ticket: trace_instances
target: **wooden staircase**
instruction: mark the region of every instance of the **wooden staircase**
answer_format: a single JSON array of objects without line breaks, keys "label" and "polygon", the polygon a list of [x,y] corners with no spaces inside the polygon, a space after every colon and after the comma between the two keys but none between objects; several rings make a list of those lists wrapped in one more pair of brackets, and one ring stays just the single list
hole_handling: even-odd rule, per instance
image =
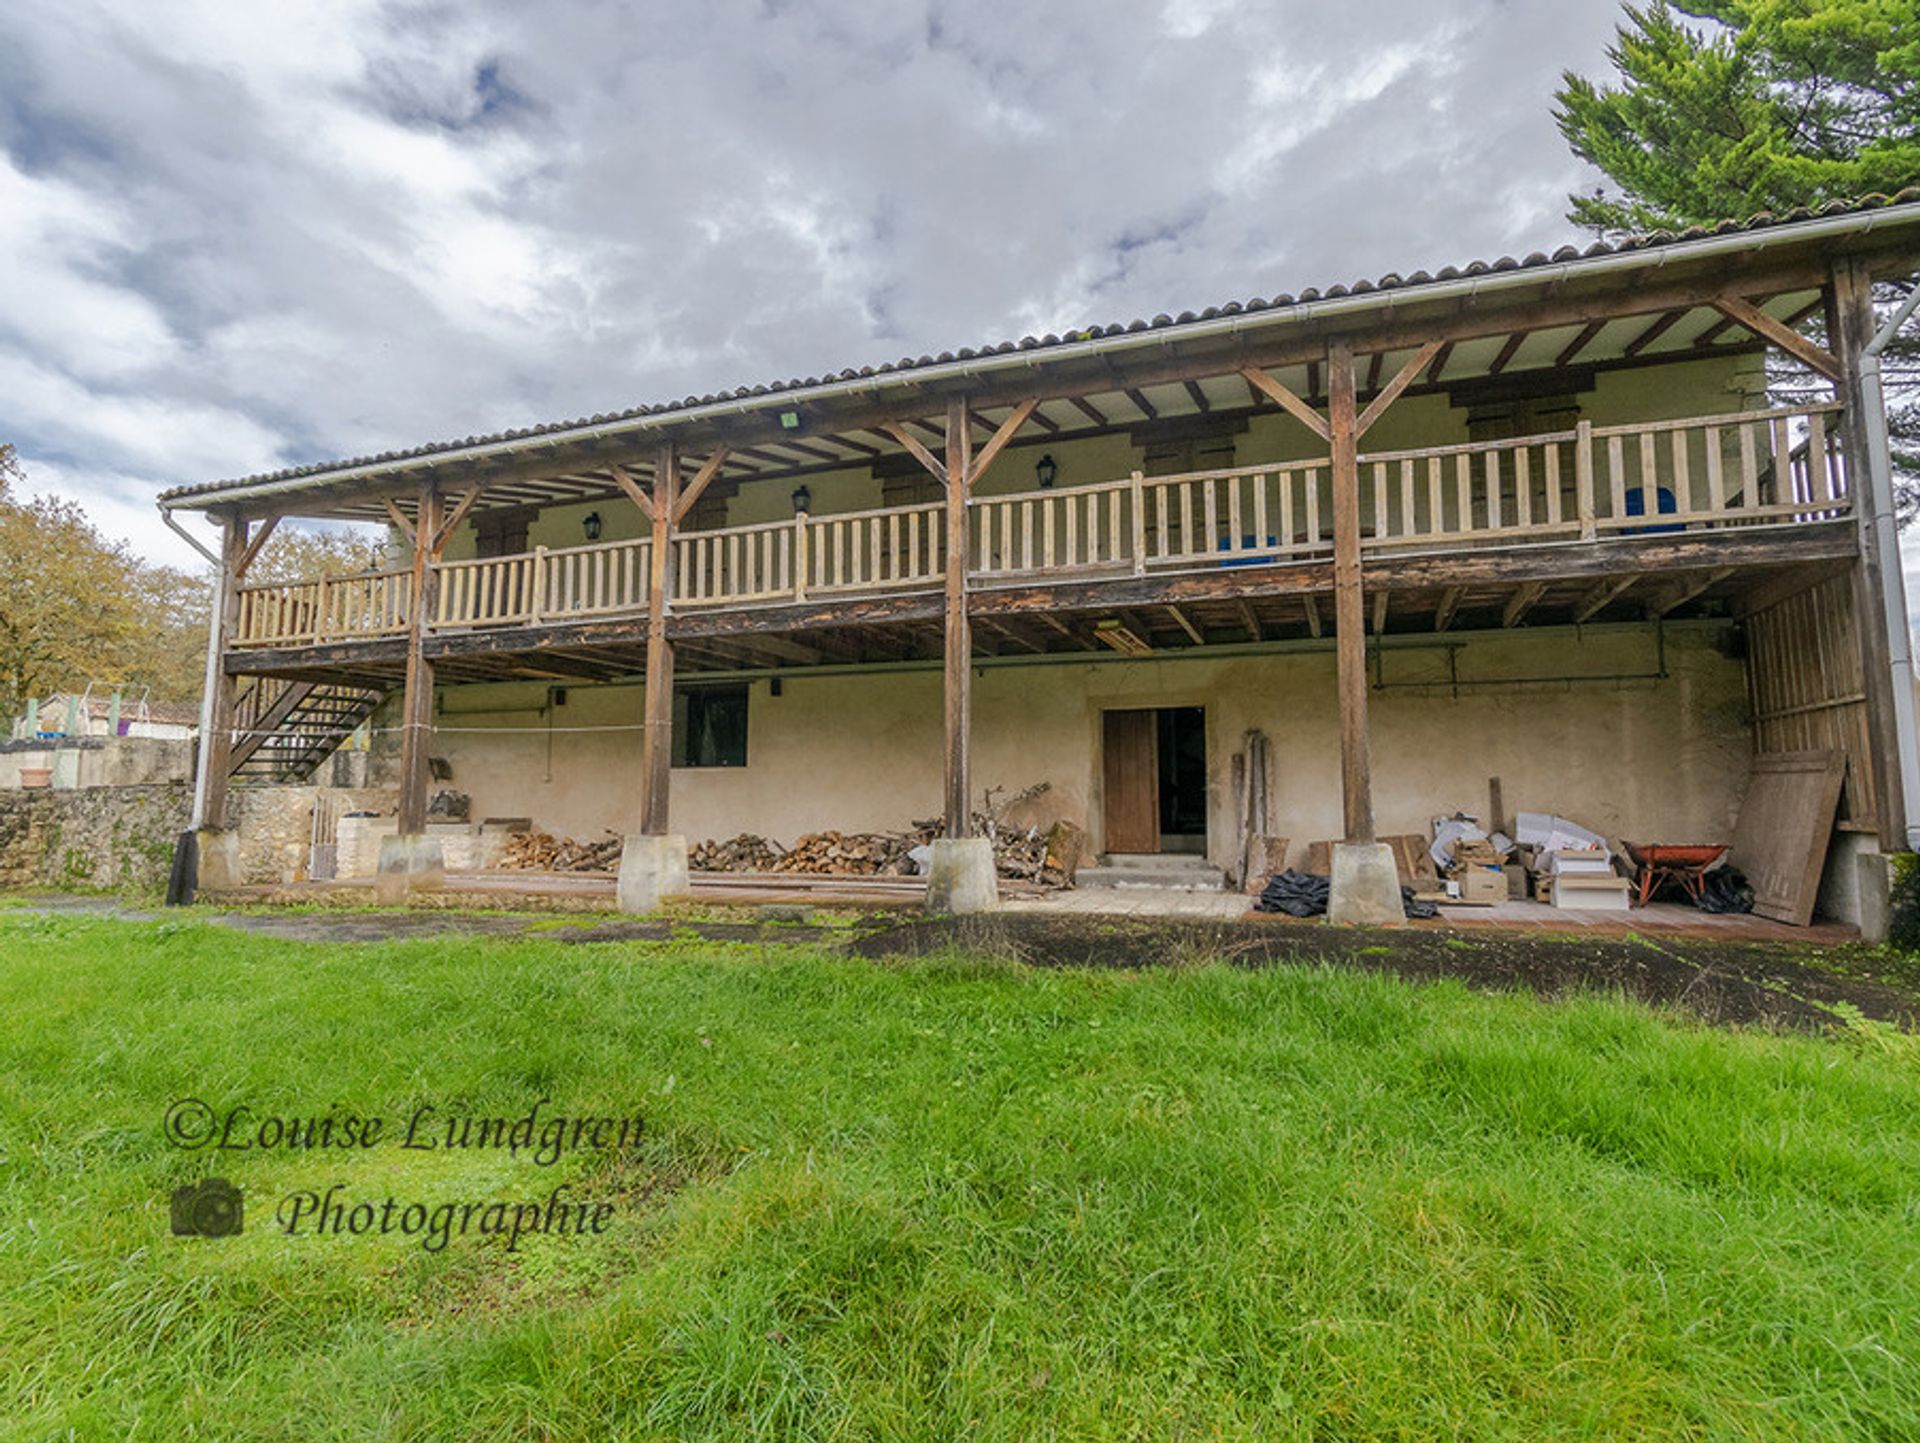
[{"label": "wooden staircase", "polygon": [[259,677],[241,689],[235,700],[235,741],[231,751],[229,773],[238,782],[304,783],[343,742],[370,717],[388,694],[383,690]]}]

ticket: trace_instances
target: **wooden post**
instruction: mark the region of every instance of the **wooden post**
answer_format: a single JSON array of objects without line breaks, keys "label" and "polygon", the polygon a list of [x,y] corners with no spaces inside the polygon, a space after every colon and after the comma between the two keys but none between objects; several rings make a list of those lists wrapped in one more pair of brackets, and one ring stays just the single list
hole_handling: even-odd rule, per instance
[{"label": "wooden post", "polygon": [[1349,842],[1372,842],[1375,838],[1370,775],[1370,750],[1361,557],[1360,480],[1357,456],[1358,434],[1353,351],[1349,342],[1335,339],[1328,349],[1328,390],[1334,537],[1334,576],[1338,697],[1340,704],[1344,836]]},{"label": "wooden post", "polygon": [[439,527],[439,501],[431,482],[421,489],[414,531],[414,549],[410,583],[408,645],[402,706],[402,745],[398,832],[402,837],[424,834],[431,782],[429,754],[431,745],[434,666],[423,654],[426,623],[434,603],[435,572],[431,564],[433,542]]},{"label": "wooden post", "polygon": [[650,551],[649,624],[644,694],[644,726],[642,760],[641,832],[646,835],[668,835],[673,708],[674,651],[666,632],[674,583],[673,516],[679,497],[678,449],[670,442],[659,450],[652,490],[652,539]]},{"label": "wooden post", "polygon": [[224,521],[218,589],[218,606],[209,643],[208,692],[203,710],[198,789],[201,800],[197,812],[197,826],[217,831],[225,829],[231,756],[235,687],[225,661],[239,617],[241,561],[247,549],[248,523],[231,517]]},{"label": "wooden post", "polygon": [[946,501],[947,543],[945,573],[945,641],[944,695],[945,737],[944,810],[946,837],[959,838],[971,835],[970,766],[971,630],[967,607],[968,507],[972,467],[971,417],[968,403],[963,397],[949,403],[946,427]]},{"label": "wooden post", "polygon": [[1841,440],[1857,526],[1859,557],[1852,576],[1870,744],[1870,762],[1880,848],[1889,853],[1907,850],[1898,732],[1895,721],[1885,579],[1874,499],[1860,364],[1863,350],[1876,329],[1869,272],[1855,261],[1842,261],[1836,265],[1829,305],[1829,337],[1838,354],[1844,378],[1838,389],[1846,407]]}]

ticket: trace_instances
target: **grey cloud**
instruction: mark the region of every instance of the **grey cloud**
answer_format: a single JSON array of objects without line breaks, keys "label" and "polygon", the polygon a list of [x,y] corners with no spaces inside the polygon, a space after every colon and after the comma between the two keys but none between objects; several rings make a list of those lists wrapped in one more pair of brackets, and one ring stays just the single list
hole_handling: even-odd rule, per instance
[{"label": "grey cloud", "polygon": [[31,210],[0,212],[0,258],[19,252],[50,295],[70,281],[86,337],[65,336],[50,307],[0,295],[0,374],[33,377],[33,391],[0,392],[0,425],[45,477],[124,516],[129,488],[165,486],[977,343],[1559,243],[1565,191],[1581,179],[1547,113],[1560,69],[1598,71],[1617,11],[1612,1],[1173,4],[722,0],[700,6],[316,0],[152,8],[89,0],[15,0],[0,13],[0,163],[19,178]]}]

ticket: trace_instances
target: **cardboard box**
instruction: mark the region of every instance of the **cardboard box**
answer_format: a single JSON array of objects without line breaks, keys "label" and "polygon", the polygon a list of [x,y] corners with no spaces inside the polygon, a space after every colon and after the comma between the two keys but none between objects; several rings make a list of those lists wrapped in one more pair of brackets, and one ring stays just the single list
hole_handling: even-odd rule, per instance
[{"label": "cardboard box", "polygon": [[1493,905],[1508,899],[1508,884],[1504,870],[1498,866],[1472,865],[1459,870],[1456,879],[1459,884],[1461,903],[1469,905]]},{"label": "cardboard box", "polygon": [[1626,879],[1611,875],[1563,874],[1552,879],[1551,902],[1556,908],[1580,910],[1626,912],[1630,910],[1631,885]]}]

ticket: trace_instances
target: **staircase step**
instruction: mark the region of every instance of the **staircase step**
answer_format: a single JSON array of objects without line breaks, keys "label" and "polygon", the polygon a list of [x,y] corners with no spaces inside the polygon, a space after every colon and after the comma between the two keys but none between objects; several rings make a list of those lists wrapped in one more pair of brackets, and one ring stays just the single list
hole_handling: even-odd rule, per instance
[{"label": "staircase step", "polygon": [[[1221,869],[1209,865],[1201,858],[1170,857],[1161,859],[1132,858],[1103,858],[1103,865],[1081,868],[1076,875],[1076,885],[1081,888],[1142,889],[1194,892],[1217,892],[1226,890],[1226,878]],[[1152,860],[1160,860],[1164,865],[1150,865]]]}]

